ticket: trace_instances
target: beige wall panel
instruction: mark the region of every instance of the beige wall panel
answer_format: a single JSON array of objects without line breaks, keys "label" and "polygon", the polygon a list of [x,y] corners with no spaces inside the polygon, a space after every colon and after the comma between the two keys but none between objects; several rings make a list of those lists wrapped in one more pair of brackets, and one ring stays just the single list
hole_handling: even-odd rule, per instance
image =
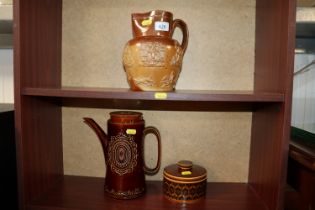
[{"label": "beige wall panel", "polygon": [[[113,1],[95,0],[64,0],[63,11],[63,43],[62,72],[64,86],[109,87],[128,87],[121,59],[123,48],[127,41],[132,38],[130,14],[134,12],[145,12],[157,8],[173,12],[175,18],[183,19],[187,23],[190,33],[189,43],[184,59],[183,67],[176,89],[206,89],[249,90],[253,89],[254,52],[255,14],[255,0],[236,0],[232,1],[208,0],[186,1],[188,0],[166,1],[129,1],[117,0]],[[148,125],[153,125],[160,129],[162,137],[162,168],[181,159],[189,159],[207,168],[209,181],[247,181],[251,118],[251,113],[240,113],[232,112],[226,113],[180,112],[144,111],[144,117]],[[111,110],[71,108],[63,108],[64,169],[66,174],[71,174],[93,176],[104,176],[104,160],[100,145],[94,134],[82,121],[82,116],[92,116],[105,127],[108,114]],[[149,137],[146,154],[148,163],[152,165],[155,159],[151,154],[155,154],[153,137]],[[162,179],[162,171],[150,179]],[[176,39],[180,39],[180,34],[178,29],[175,35]]]},{"label": "beige wall panel", "polygon": [[190,36],[188,47],[184,59],[182,71],[176,89],[252,89],[253,84],[255,13],[255,0],[237,0],[231,1],[211,0],[185,1],[181,0],[173,1],[166,0],[160,1],[136,1],[114,0],[110,1],[98,0],[65,0],[63,7],[64,12],[63,17],[63,84],[67,86],[124,87],[128,86],[121,59],[124,46],[132,37],[131,26],[131,12],[145,12],[155,8],[165,9],[173,12],[175,17],[184,20],[188,25]]},{"label": "beige wall panel", "polygon": [[[146,178],[151,179],[162,179],[162,173],[165,166],[183,159],[187,159],[191,160],[195,163],[206,167],[209,181],[247,181],[249,146],[251,120],[251,113],[219,113],[213,112],[209,113],[197,112],[173,112],[163,111],[159,112],[151,111],[143,111],[146,126],[154,126],[160,130],[162,141],[162,170],[155,176]],[[105,166],[102,148],[100,143],[93,131],[83,123],[82,118],[88,116],[94,118],[107,133],[107,120],[109,116],[109,110],[76,108],[64,108],[63,112],[64,150],[64,165],[66,174],[70,174],[90,176],[98,176],[103,177],[105,174]],[[148,165],[153,167],[156,160],[156,143],[153,135],[149,135],[146,140],[145,151],[145,158]]]}]

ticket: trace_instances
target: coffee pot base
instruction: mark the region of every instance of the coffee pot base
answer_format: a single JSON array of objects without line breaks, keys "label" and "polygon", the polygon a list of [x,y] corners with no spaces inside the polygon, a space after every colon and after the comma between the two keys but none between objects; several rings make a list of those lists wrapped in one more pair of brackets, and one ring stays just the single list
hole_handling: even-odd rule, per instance
[{"label": "coffee pot base", "polygon": [[105,188],[105,194],[108,196],[116,199],[125,200],[133,199],[141,196],[144,195],[145,191],[145,188],[136,188],[132,190],[122,191],[118,191],[113,189],[109,189],[106,185]]}]

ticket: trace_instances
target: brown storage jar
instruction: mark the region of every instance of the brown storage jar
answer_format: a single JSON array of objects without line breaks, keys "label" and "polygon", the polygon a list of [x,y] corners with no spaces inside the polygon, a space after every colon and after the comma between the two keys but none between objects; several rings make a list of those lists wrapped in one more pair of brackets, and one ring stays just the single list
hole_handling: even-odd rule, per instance
[{"label": "brown storage jar", "polygon": [[207,174],[206,169],[198,165],[194,165],[191,161],[183,160],[175,164],[170,165],[164,168],[163,179],[163,192],[165,197],[171,200],[184,203],[189,202],[194,202],[199,200],[205,197],[207,185]]}]

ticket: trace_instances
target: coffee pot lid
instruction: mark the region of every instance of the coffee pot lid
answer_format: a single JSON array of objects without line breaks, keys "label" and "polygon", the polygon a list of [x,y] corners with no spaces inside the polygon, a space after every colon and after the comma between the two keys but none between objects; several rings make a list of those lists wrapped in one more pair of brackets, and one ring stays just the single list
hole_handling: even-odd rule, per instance
[{"label": "coffee pot lid", "polygon": [[142,113],[141,112],[129,111],[113,111],[115,112],[110,112],[110,116],[113,117],[128,117],[132,118],[136,117],[137,118],[142,116]]},{"label": "coffee pot lid", "polygon": [[114,112],[110,112],[110,120],[111,122],[124,123],[131,122],[129,123],[141,121],[143,120],[142,114],[141,112],[127,111],[116,111]]}]

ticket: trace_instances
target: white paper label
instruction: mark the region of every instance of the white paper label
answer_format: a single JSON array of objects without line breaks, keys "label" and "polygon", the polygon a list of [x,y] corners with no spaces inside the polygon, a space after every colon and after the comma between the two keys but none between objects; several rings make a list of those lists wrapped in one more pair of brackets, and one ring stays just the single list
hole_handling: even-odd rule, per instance
[{"label": "white paper label", "polygon": [[169,31],[169,23],[167,22],[162,22],[159,21],[155,22],[155,30],[158,31]]}]

